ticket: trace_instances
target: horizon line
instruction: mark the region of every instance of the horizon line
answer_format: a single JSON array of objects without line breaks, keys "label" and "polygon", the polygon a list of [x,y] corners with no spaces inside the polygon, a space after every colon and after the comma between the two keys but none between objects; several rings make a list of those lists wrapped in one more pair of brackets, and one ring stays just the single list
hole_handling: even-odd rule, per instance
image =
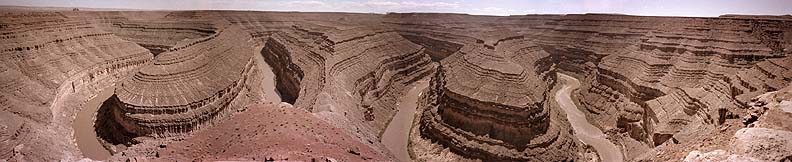
[{"label": "horizon line", "polygon": [[70,11],[74,9],[97,12],[108,11],[237,11],[260,12],[279,12],[302,13],[338,13],[361,14],[377,14],[386,15],[391,13],[402,14],[418,13],[419,14],[455,14],[477,16],[510,17],[508,16],[526,16],[543,15],[554,16],[577,15],[612,15],[625,16],[648,17],[671,17],[694,18],[730,18],[725,16],[768,16],[779,17],[792,16],[792,13],[776,15],[772,14],[754,14],[732,13],[723,13],[716,16],[696,16],[674,15],[649,15],[631,14],[619,13],[597,12],[575,13],[531,13],[523,14],[501,15],[478,14],[459,12],[428,12],[424,11],[410,12],[399,12],[395,11],[379,12],[366,12],[344,11],[309,11],[287,10],[269,10],[247,9],[154,9],[132,8],[117,8],[111,7],[107,8],[99,7],[62,6],[38,6],[30,5],[32,6],[20,5],[0,5],[0,8],[12,8],[16,7],[23,8],[35,8],[47,10],[47,8],[51,8],[52,11]]}]

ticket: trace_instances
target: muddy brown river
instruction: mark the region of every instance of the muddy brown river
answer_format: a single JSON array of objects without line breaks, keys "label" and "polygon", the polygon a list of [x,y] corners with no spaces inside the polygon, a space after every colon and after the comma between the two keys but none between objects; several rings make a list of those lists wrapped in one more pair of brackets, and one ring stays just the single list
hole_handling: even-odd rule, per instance
[{"label": "muddy brown river", "polygon": [[280,103],[281,99],[279,94],[276,89],[275,76],[271,68],[264,59],[260,52],[263,47],[264,46],[260,46],[253,49],[255,59],[256,59],[259,69],[262,73],[264,82],[263,80],[262,86],[264,89],[264,98],[266,101],[270,101],[274,103]]},{"label": "muddy brown river", "polygon": [[96,114],[98,109],[104,101],[108,99],[113,94],[114,86],[111,86],[104,89],[86,103],[85,103],[75,119],[73,123],[74,135],[78,147],[85,157],[95,160],[106,160],[111,156],[110,152],[103,147],[97,138],[94,126]]},{"label": "muddy brown river", "polygon": [[[103,147],[97,138],[97,137],[94,127],[96,114],[102,103],[109,98],[113,94],[114,86],[109,87],[104,89],[94,97],[89,100],[82,108],[75,119],[72,126],[74,130],[75,141],[78,147],[85,157],[95,160],[106,160],[111,156],[110,152]],[[257,66],[264,76],[262,84],[265,100],[275,103],[279,103],[281,100],[275,88],[275,76],[270,67],[264,60],[259,52],[262,46],[253,49],[255,60],[261,66]]]},{"label": "muddy brown river", "polygon": [[558,73],[559,82],[562,87],[561,89],[557,91],[555,98],[560,107],[566,112],[568,120],[573,128],[576,137],[585,143],[592,146],[597,152],[602,160],[606,162],[620,162],[624,160],[619,148],[606,138],[607,136],[601,130],[590,123],[583,112],[575,106],[570,96],[572,91],[576,89],[580,86],[580,82],[575,78],[564,74]]},{"label": "muddy brown river", "polygon": [[417,102],[423,90],[429,85],[427,80],[421,80],[414,83],[412,88],[408,92],[400,101],[397,113],[387,127],[382,137],[381,141],[400,161],[407,162],[411,161],[407,148],[409,132],[414,119],[417,106]]}]

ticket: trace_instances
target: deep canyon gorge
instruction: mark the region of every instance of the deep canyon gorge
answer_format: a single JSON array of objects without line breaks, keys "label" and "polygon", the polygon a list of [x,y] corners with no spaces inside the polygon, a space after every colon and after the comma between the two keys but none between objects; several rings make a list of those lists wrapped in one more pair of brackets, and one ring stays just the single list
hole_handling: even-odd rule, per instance
[{"label": "deep canyon gorge", "polygon": [[121,161],[214,161],[218,160],[349,161],[779,161],[792,159],[792,16],[724,15],[717,17],[667,17],[596,14],[490,16],[444,13],[396,13],[378,14],[356,13],[233,11],[73,11],[69,9],[30,8],[2,6],[0,12],[0,124],[0,161],[67,161],[90,160]]}]

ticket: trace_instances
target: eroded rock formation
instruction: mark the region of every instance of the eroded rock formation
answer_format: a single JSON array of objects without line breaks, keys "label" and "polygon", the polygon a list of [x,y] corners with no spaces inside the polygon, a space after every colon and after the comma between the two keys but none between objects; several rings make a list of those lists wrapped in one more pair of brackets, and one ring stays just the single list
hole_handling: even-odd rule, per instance
[{"label": "eroded rock formation", "polygon": [[[425,110],[420,120],[420,135],[451,149],[455,153],[471,159],[484,159],[488,161],[517,161],[547,159],[557,160],[575,160],[579,158],[582,150],[579,143],[571,137],[569,126],[564,116],[560,116],[558,107],[549,102],[555,79],[552,66],[543,61],[550,55],[532,41],[510,30],[477,31],[473,28],[456,30],[445,27],[442,23],[446,23],[465,26],[468,22],[454,21],[469,18],[464,15],[391,14],[387,16],[398,26],[401,34],[406,38],[429,49],[428,54],[435,60],[440,60],[440,70],[434,75],[424,104]],[[477,18],[471,17],[476,24]],[[436,24],[429,22],[441,22]]]},{"label": "eroded rock formation", "polygon": [[222,113],[243,89],[254,63],[251,51],[250,37],[238,28],[232,26],[219,30],[213,35],[189,44],[184,47],[174,47],[172,52],[163,53],[154,59],[151,66],[145,67],[129,79],[122,82],[117,86],[115,94],[110,100],[114,100],[117,108],[113,110],[112,115],[127,131],[140,135],[163,136],[174,134],[189,132],[196,129],[214,117]]},{"label": "eroded rock formation", "polygon": [[175,12],[167,12],[156,11],[152,12],[103,12],[95,13],[90,20],[98,22],[99,27],[114,34],[122,39],[134,42],[143,47],[148,49],[155,55],[168,51],[173,47],[180,43],[189,42],[215,34],[216,28],[215,23],[209,20],[199,19],[194,19],[194,12],[189,11]]},{"label": "eroded rock formation", "polygon": [[448,147],[454,152],[469,158],[484,159],[488,161],[535,161],[541,159],[559,161],[576,160],[582,151],[580,144],[571,137],[569,125],[557,106],[548,102],[552,93],[547,83],[553,84],[555,76],[542,76],[548,73],[539,73],[531,66],[525,66],[506,59],[518,55],[532,55],[541,57],[540,53],[522,53],[510,50],[508,46],[495,46],[493,50],[482,44],[474,44],[462,48],[461,52],[443,60],[439,73],[432,78],[432,87],[429,91],[431,97],[427,99],[429,104],[421,119],[421,135]]},{"label": "eroded rock formation", "polygon": [[434,64],[425,52],[424,48],[401,37],[393,28],[381,23],[381,15],[355,14],[335,14],[301,13],[295,14],[279,13],[225,12],[221,14],[233,24],[241,26],[256,39],[264,42],[261,53],[272,67],[276,77],[276,86],[284,102],[293,103],[295,107],[307,109],[330,121],[335,125],[350,132],[362,142],[380,146],[378,140],[390,119],[395,114],[397,99],[407,90],[406,86],[430,74],[433,70]]},{"label": "eroded rock formation", "polygon": [[0,42],[3,64],[0,64],[0,82],[2,86],[0,94],[0,124],[0,158],[5,159],[27,161],[78,160],[82,155],[74,143],[71,124],[80,107],[88,98],[122,78],[135,69],[146,64],[153,56],[149,51],[131,42],[115,37],[112,33],[100,30],[87,22],[74,20],[59,12],[37,12],[8,10],[1,13],[2,24]]},{"label": "eroded rock formation", "polygon": [[703,153],[700,150],[692,151],[685,157],[685,161],[702,161],[729,160],[752,161],[785,161],[792,160],[792,124],[789,123],[792,118],[792,85],[780,90],[766,93],[752,98],[750,104],[752,113],[744,118],[744,124],[748,124],[748,128],[743,128],[736,131],[730,139],[730,143],[724,145],[716,150]]},{"label": "eroded rock formation", "polygon": [[[729,15],[717,18],[653,17],[602,14],[483,16],[456,14],[385,14],[258,12],[236,11],[54,11],[4,10],[0,16],[1,64],[0,121],[3,125],[0,138],[0,159],[16,159],[33,161],[76,160],[83,157],[72,140],[69,126],[82,103],[104,87],[115,86],[114,96],[99,110],[97,132],[117,160],[157,158],[161,151],[185,151],[190,141],[212,136],[214,124],[251,121],[233,118],[277,111],[247,111],[245,106],[262,100],[260,65],[269,64],[275,75],[276,88],[283,101],[292,104],[311,120],[322,120],[317,127],[335,129],[351,144],[361,147],[350,154],[371,154],[369,158],[389,160],[394,159],[378,141],[397,109],[398,100],[413,82],[430,76],[432,83],[420,103],[421,116],[411,141],[447,149],[465,160],[481,159],[499,161],[551,159],[556,160],[580,160],[586,147],[571,135],[572,131],[552,99],[556,72],[564,72],[581,80],[582,86],[572,95],[593,123],[609,134],[611,139],[622,148],[628,161],[652,158],[666,151],[680,152],[673,145],[695,143],[698,134],[736,131],[741,117],[751,116],[748,107],[755,96],[787,87],[792,80],[792,21],[787,17]],[[435,155],[413,150],[423,160]],[[175,145],[185,147],[162,147],[184,139],[188,140]],[[229,154],[204,152],[199,154],[225,156]],[[316,156],[336,156],[334,152],[326,152]],[[273,139],[268,136],[254,140]],[[255,61],[261,56],[265,62]]]},{"label": "eroded rock formation", "polygon": [[616,138],[612,139],[625,146],[627,159],[642,157],[654,158],[653,147],[667,142],[686,143],[702,132],[716,132],[729,113],[744,115],[748,99],[759,94],[786,86],[791,81],[789,60],[790,20],[785,18],[749,17],[696,18],[650,17],[594,14],[576,15],[535,15],[500,17],[474,16],[454,14],[389,14],[390,23],[399,26],[400,33],[405,37],[427,47],[435,47],[433,58],[454,59],[454,54],[444,54],[440,51],[455,53],[459,44],[474,41],[489,49],[498,49],[500,44],[516,40],[524,40],[536,46],[525,45],[524,51],[542,51],[550,54],[546,57],[540,55],[517,55],[511,58],[520,65],[545,65],[537,67],[547,68],[556,64],[556,71],[568,72],[583,80],[583,85],[576,97],[595,123]]}]

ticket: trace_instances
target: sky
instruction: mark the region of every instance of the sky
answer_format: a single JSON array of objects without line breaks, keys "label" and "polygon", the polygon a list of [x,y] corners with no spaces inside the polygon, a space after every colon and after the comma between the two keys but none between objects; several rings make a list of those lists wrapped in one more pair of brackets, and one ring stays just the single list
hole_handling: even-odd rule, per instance
[{"label": "sky", "polygon": [[683,16],[714,17],[725,14],[780,15],[792,14],[792,0],[491,0],[487,1],[483,0],[133,0],[0,0],[0,5],[62,7],[111,8],[161,10],[249,10],[272,11],[339,12],[381,13],[392,12],[429,12],[462,13],[481,15],[511,15],[534,14],[570,14],[593,13],[616,13],[632,15],[661,16]]}]

